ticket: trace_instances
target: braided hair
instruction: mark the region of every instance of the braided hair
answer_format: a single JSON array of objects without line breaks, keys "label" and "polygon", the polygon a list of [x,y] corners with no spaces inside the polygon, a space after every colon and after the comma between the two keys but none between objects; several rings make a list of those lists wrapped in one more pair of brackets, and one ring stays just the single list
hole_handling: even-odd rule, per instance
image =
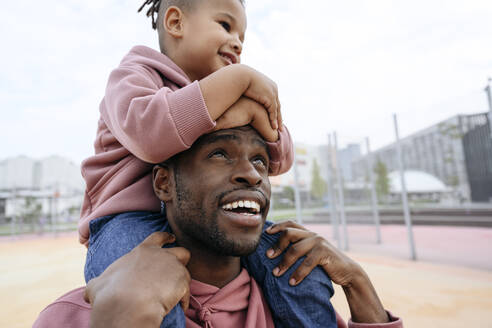
[{"label": "braided hair", "polygon": [[[181,8],[189,9],[198,0],[145,0],[138,10],[139,13],[145,8],[143,7],[149,6],[149,7],[146,13],[146,17],[151,17],[152,21],[152,27],[154,30],[157,29],[157,22],[159,14],[160,9],[164,10],[173,5],[177,6]],[[239,0],[243,6],[245,0]]]},{"label": "braided hair", "polygon": [[142,9],[148,5],[150,5],[149,9],[147,10],[146,15],[147,17],[151,17],[152,21],[152,27],[154,30],[158,27],[156,22],[159,11],[161,0],[145,0],[145,1],[138,10],[138,12],[142,11]]}]

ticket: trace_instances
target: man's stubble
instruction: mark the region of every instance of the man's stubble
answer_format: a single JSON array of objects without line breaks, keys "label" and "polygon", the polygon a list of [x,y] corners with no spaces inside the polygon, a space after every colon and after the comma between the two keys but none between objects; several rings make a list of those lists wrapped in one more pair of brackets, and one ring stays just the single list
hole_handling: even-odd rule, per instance
[{"label": "man's stubble", "polygon": [[[259,244],[260,234],[255,240],[249,241],[238,241],[228,237],[225,232],[220,229],[218,223],[218,206],[213,212],[208,213],[202,208],[202,204],[195,202],[195,198],[191,189],[187,187],[180,177],[179,171],[176,166],[174,172],[176,187],[176,197],[177,203],[175,217],[175,222],[181,231],[191,239],[200,243],[206,248],[219,255],[226,256],[244,256],[253,253]],[[218,204],[220,199],[228,192],[225,192],[216,196],[215,204]]]}]

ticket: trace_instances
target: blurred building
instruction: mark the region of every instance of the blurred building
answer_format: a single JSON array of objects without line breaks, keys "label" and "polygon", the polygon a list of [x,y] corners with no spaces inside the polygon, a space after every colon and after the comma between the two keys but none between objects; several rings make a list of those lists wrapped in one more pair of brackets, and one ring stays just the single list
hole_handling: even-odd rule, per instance
[{"label": "blurred building", "polygon": [[[332,167],[336,168],[336,160],[334,148],[327,145],[313,145],[302,143],[295,143],[294,146],[296,154],[296,158],[298,174],[298,181],[302,202],[308,202],[312,199],[310,195],[313,175],[313,167],[315,162],[317,163],[321,177],[325,183],[327,182],[328,162],[331,161]],[[347,147],[339,149],[338,153],[342,177],[346,189],[353,185],[357,184],[357,192],[360,184],[355,183],[351,184],[347,182],[353,181],[354,176],[352,166],[352,162],[361,156],[360,144],[348,144]],[[277,193],[281,192],[282,188],[286,186],[294,187],[295,181],[294,168],[291,168],[288,172],[282,175],[270,178],[273,193]],[[337,180],[332,171],[332,184]]]},{"label": "blurred building", "polygon": [[12,217],[21,215],[30,201],[41,205],[41,215],[49,217],[63,213],[73,212],[80,208],[85,187],[85,183],[81,176],[79,166],[72,162],[60,156],[52,156],[38,160],[22,156],[0,160],[0,222]]},{"label": "blurred building", "polygon": [[[452,200],[453,192],[452,188],[445,185],[444,183],[434,176],[426,172],[410,170],[405,170],[404,174],[405,178],[407,195],[411,201],[426,201],[441,202],[441,203]],[[390,202],[401,202],[402,184],[401,186],[400,171],[394,171],[388,174],[390,185]]]},{"label": "blurred building", "polygon": [[[327,158],[322,146],[311,145],[302,143],[295,143],[294,146],[296,156],[295,158],[297,165],[299,189],[302,201],[305,202],[310,200],[310,193],[312,177],[312,171],[315,160],[319,166],[321,178],[326,179]],[[275,177],[271,177],[272,191],[274,192],[280,192],[283,187],[288,186],[294,187],[295,183],[294,166],[289,171],[282,175]]]},{"label": "blurred building", "polygon": [[338,154],[341,173],[344,181],[354,181],[354,176],[352,168],[352,163],[355,159],[360,158],[361,154],[361,149],[360,144],[354,143],[349,143],[345,148],[339,149]]},{"label": "blurred building", "polygon": [[[469,115],[457,115],[401,139],[402,154],[405,170],[413,170],[422,171],[436,177],[443,182],[455,192],[455,196],[461,200],[488,201],[492,199],[492,141],[490,137],[490,125],[487,113]],[[372,152],[376,160],[384,163],[388,171],[398,170],[396,142]],[[367,175],[366,166],[367,157],[363,156],[353,162],[352,166],[356,177],[360,179],[365,179]]]}]

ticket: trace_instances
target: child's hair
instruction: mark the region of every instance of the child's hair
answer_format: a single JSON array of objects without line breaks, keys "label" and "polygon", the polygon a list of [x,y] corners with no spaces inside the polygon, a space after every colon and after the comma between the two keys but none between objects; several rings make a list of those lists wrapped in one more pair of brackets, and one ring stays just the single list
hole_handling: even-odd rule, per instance
[{"label": "child's hair", "polygon": [[[195,4],[199,1],[207,1],[205,0],[145,0],[144,2],[138,10],[139,13],[143,8],[149,5],[150,6],[146,13],[146,17],[151,17],[152,21],[152,28],[160,30],[157,22],[162,16],[169,7],[174,6],[186,11],[192,8],[194,4]],[[239,0],[243,6],[245,0]]]}]

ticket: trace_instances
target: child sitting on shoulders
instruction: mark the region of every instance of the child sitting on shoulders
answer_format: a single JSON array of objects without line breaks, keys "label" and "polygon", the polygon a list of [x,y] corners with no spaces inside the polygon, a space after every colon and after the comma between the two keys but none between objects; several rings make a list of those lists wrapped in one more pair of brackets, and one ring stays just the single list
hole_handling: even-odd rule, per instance
[{"label": "child sitting on shoulders", "polygon": [[[88,246],[85,270],[86,282],[98,276],[114,261],[131,250],[153,232],[164,230],[167,223],[163,209],[152,188],[152,167],[187,149],[202,135],[216,129],[223,129],[251,124],[267,142],[270,158],[270,176],[284,173],[291,167],[293,160],[292,142],[287,129],[283,126],[276,84],[266,76],[240,62],[246,26],[246,17],[243,0],[146,0],[140,9],[150,5],[147,15],[152,17],[152,27],[158,31],[160,52],[144,46],[136,46],[123,58],[119,66],[111,72],[104,97],[100,105],[100,116],[95,144],[95,154],[82,163],[82,174],[86,182],[86,188],[79,226],[79,240]],[[265,254],[257,254],[256,262],[270,261]],[[173,316],[168,314],[165,320],[171,320]],[[273,301],[267,298],[271,307]]]}]

